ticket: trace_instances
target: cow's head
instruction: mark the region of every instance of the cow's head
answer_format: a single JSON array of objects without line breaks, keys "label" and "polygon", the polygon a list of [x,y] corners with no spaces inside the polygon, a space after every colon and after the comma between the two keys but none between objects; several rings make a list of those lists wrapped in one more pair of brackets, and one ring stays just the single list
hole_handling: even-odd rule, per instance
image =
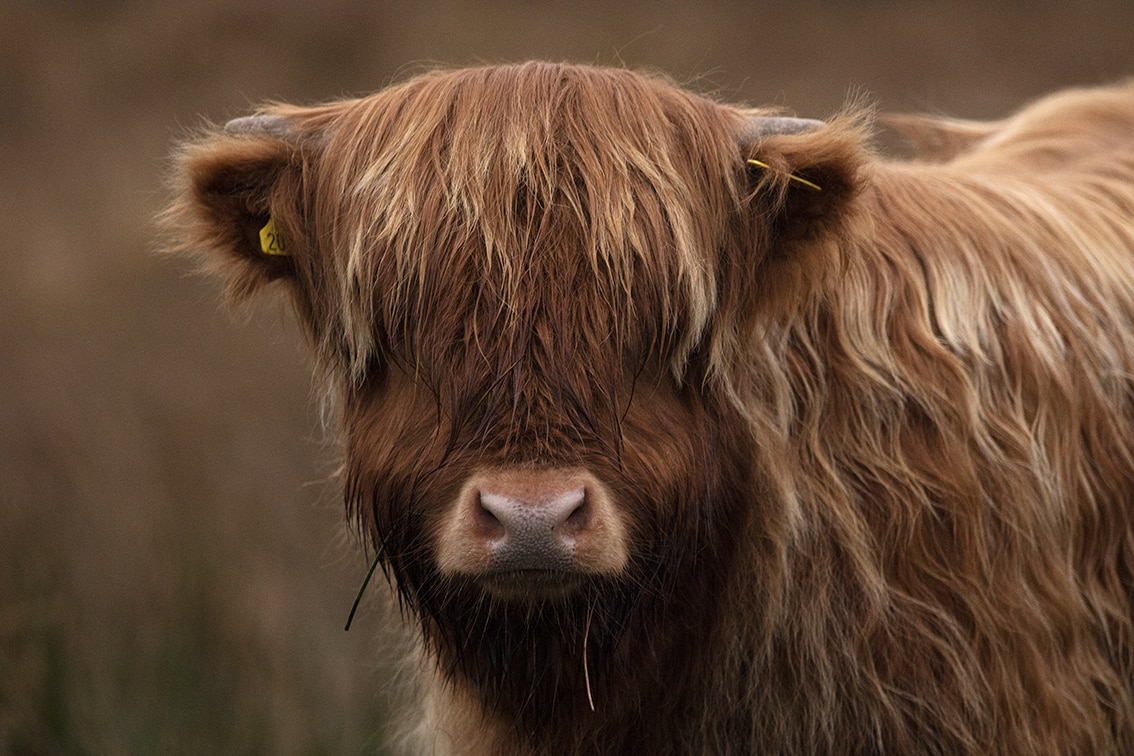
[{"label": "cow's head", "polygon": [[613,653],[636,617],[684,603],[698,613],[727,569],[737,531],[757,511],[774,529],[777,516],[760,501],[756,439],[742,404],[760,393],[737,358],[764,319],[791,302],[837,265],[830,245],[854,188],[858,143],[824,125],[721,105],[656,79],[624,71],[531,64],[426,74],[366,98],[309,108],[275,105],[188,146],[182,156],[183,187],[170,217],[184,247],[202,250],[240,299],[272,280],[282,280],[341,399],[346,504],[389,568],[402,597],[453,666],[496,685],[588,635],[592,654]]}]

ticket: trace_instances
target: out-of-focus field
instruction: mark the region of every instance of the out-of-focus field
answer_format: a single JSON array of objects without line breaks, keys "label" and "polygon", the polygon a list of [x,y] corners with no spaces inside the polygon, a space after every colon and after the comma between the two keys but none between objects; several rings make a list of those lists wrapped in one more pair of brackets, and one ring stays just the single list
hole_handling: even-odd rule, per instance
[{"label": "out-of-focus field", "polygon": [[431,65],[546,58],[656,68],[693,87],[732,100],[785,105],[809,116],[835,112],[852,92],[866,93],[886,109],[926,109],[973,117],[994,117],[1051,88],[1103,82],[1134,74],[1134,4],[1123,2],[868,2],[544,3],[213,1],[188,3],[0,1],[0,753],[362,753],[379,749],[392,670],[378,641],[384,613],[377,586],[348,634],[342,628],[367,560],[343,520],[333,477],[336,455],[324,432],[303,346],[286,308],[267,300],[236,318],[221,307],[218,283],[193,276],[184,261],[159,257],[152,218],[167,198],[163,185],[173,142],[207,119],[220,122],[267,98],[308,102],[372,90]]}]

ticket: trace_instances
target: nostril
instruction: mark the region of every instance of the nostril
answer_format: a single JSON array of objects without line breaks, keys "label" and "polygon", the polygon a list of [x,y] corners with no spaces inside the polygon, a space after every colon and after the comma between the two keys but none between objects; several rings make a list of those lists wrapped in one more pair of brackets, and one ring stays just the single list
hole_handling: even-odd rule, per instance
[{"label": "nostril", "polygon": [[494,513],[492,503],[487,503],[483,494],[476,497],[477,505],[473,507],[473,527],[485,538],[496,539],[504,537],[507,532],[507,527],[497,514],[500,510],[497,502],[497,511]]},{"label": "nostril", "polygon": [[546,509],[546,516],[554,528],[569,531],[584,525],[586,520],[587,502],[586,490],[582,487],[552,498],[543,505]]},{"label": "nostril", "polygon": [[586,491],[584,489],[577,498],[577,500],[573,507],[569,509],[567,516],[563,522],[564,530],[571,533],[577,533],[586,529],[589,523],[591,509]]}]

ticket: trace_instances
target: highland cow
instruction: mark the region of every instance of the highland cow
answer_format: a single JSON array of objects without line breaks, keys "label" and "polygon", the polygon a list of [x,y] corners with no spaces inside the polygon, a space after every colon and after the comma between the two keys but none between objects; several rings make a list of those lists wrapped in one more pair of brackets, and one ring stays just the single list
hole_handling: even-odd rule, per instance
[{"label": "highland cow", "polygon": [[652,76],[617,70],[534,63],[424,74],[368,97],[308,108],[274,104],[189,143],[179,155],[180,192],[166,217],[179,242],[221,271],[238,301],[276,280],[293,300],[341,414],[346,509],[378,555],[417,639],[421,694],[404,746],[431,753],[1134,754],[1134,86],[1064,92],[997,124],[895,118],[926,151],[907,161],[884,159],[869,147],[874,118],[853,108],[822,123],[719,103]]}]

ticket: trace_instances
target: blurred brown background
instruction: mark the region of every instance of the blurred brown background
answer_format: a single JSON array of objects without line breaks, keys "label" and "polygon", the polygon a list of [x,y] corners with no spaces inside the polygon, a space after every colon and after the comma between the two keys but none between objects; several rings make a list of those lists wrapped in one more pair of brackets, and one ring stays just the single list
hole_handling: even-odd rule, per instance
[{"label": "blurred brown background", "polygon": [[883,109],[926,109],[970,117],[996,117],[1046,90],[1134,75],[1134,4],[1127,2],[913,2],[497,3],[252,0],[187,2],[0,2],[0,753],[363,753],[378,749],[391,670],[378,644],[382,603],[371,596],[348,634],[342,628],[367,560],[345,526],[332,477],[336,460],[322,428],[304,348],[285,308],[266,300],[242,318],[222,310],[217,282],[193,277],[184,262],[158,257],[152,218],[162,205],[170,145],[206,118],[219,123],[268,98],[310,102],[373,90],[429,66],[546,58],[660,69],[693,88],[739,102],[784,104],[802,115],[821,116],[837,110],[851,92],[867,92]]}]

